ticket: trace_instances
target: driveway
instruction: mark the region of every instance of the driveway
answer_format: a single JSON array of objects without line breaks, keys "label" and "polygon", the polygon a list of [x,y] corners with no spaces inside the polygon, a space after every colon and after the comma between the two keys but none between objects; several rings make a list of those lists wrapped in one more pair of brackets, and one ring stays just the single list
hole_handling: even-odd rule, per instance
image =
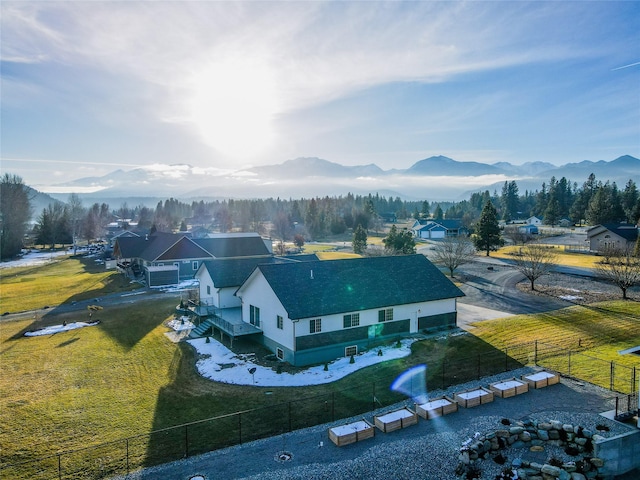
[{"label": "driveway", "polygon": [[572,303],[555,298],[528,294],[519,290],[516,285],[527,278],[511,265],[501,260],[490,258],[480,259],[472,263],[461,266],[456,272],[456,276],[465,282],[458,286],[466,295],[458,300],[458,325],[464,328],[470,323],[483,320],[506,317],[514,315],[536,313],[550,311],[572,306]]}]

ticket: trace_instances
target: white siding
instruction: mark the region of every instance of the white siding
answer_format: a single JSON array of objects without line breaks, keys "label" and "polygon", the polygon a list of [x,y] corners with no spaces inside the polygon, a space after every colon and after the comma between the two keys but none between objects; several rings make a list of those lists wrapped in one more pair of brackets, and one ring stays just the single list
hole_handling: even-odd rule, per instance
[{"label": "white siding", "polygon": [[[262,274],[258,272],[253,277],[249,285],[245,284],[242,296],[242,319],[247,322],[250,317],[249,309],[251,305],[260,308],[260,327],[266,337],[280,344],[285,347],[293,350],[294,346],[293,337],[294,326],[292,321],[288,318],[287,313]],[[283,317],[283,329],[278,329],[276,323],[277,314]],[[295,328],[300,330],[300,323]]]}]

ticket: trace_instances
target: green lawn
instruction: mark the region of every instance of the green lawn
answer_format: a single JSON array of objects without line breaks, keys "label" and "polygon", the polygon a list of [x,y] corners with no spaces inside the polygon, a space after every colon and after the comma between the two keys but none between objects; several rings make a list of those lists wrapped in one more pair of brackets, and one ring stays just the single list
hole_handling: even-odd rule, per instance
[{"label": "green lawn", "polygon": [[42,266],[8,268],[0,270],[0,313],[11,312],[19,312],[57,305],[67,302],[83,300],[114,292],[134,290],[141,285],[130,283],[125,277],[114,270],[106,270],[104,265],[97,265],[94,259],[89,257],[67,257]]}]

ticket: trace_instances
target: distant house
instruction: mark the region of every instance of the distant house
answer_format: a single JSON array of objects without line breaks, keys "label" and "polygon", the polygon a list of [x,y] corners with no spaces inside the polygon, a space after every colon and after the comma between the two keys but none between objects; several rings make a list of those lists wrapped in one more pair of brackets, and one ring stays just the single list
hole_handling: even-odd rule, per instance
[{"label": "distant house", "polygon": [[539,218],[535,216],[530,216],[526,221],[526,223],[532,225],[537,226],[541,226],[542,224],[542,220]]},{"label": "distant house", "polygon": [[382,341],[401,337],[424,331],[455,326],[457,317],[456,299],[464,294],[423,255],[373,257],[326,261],[259,263],[235,294],[241,301],[241,319],[255,330],[254,338],[275,353],[278,358],[297,366],[323,363],[340,357],[353,355]]},{"label": "distant house", "polygon": [[574,226],[574,222],[571,220],[567,218],[562,218],[559,222],[559,226],[564,228],[568,228]]},{"label": "distant house", "polygon": [[263,258],[272,256],[270,241],[265,241],[257,233],[227,234],[212,235],[206,238],[192,238],[186,233],[171,233],[158,232],[142,237],[119,237],[115,239],[113,255],[121,269],[135,276],[143,276],[148,286],[159,286],[176,284],[183,280],[193,279],[203,261],[218,258],[258,257]]},{"label": "distant house", "polygon": [[634,225],[625,223],[619,224],[603,224],[594,226],[587,230],[587,239],[591,251],[596,252],[602,252],[608,249],[619,249],[624,250],[628,248],[634,248],[636,242],[638,238],[638,227]]},{"label": "distant house", "polygon": [[518,231],[521,233],[532,235],[533,234],[538,234],[539,230],[537,226],[532,224],[530,224],[526,225],[518,226]]},{"label": "distant house", "polygon": [[382,220],[383,221],[389,223],[396,223],[397,221],[397,217],[396,213],[392,212],[387,212],[385,213],[380,213],[379,216]]},{"label": "distant house", "polygon": [[440,239],[448,237],[455,237],[469,234],[468,230],[462,225],[462,221],[458,219],[444,219],[440,220],[422,219],[415,221],[411,228],[413,233],[416,238],[427,239]]}]

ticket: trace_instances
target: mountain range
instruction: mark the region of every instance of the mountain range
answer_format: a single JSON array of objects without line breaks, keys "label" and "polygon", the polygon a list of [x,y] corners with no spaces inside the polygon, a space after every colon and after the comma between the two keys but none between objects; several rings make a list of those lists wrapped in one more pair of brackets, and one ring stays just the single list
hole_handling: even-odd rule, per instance
[{"label": "mountain range", "polygon": [[420,160],[407,169],[383,170],[375,164],[348,166],[314,157],[301,157],[275,165],[259,166],[234,170],[205,169],[184,164],[149,166],[125,171],[120,169],[100,177],[87,177],[56,185],[49,191],[51,197],[66,201],[70,192],[77,192],[85,202],[122,200],[135,205],[142,203],[154,206],[158,199],[175,198],[185,201],[219,198],[265,198],[269,197],[296,198],[316,196],[378,193],[385,196],[399,197],[407,200],[456,201],[469,198],[470,193],[487,190],[500,192],[505,181],[516,180],[520,192],[540,190],[543,182],[548,183],[553,175],[558,179],[564,177],[580,186],[593,173],[598,181],[615,181],[621,189],[630,178],[638,183],[640,176],[640,159],[627,154],[610,161],[585,161],[557,166],[546,162],[532,162],[516,165],[506,162],[488,164],[477,162],[459,161],[443,156],[435,156]]}]

